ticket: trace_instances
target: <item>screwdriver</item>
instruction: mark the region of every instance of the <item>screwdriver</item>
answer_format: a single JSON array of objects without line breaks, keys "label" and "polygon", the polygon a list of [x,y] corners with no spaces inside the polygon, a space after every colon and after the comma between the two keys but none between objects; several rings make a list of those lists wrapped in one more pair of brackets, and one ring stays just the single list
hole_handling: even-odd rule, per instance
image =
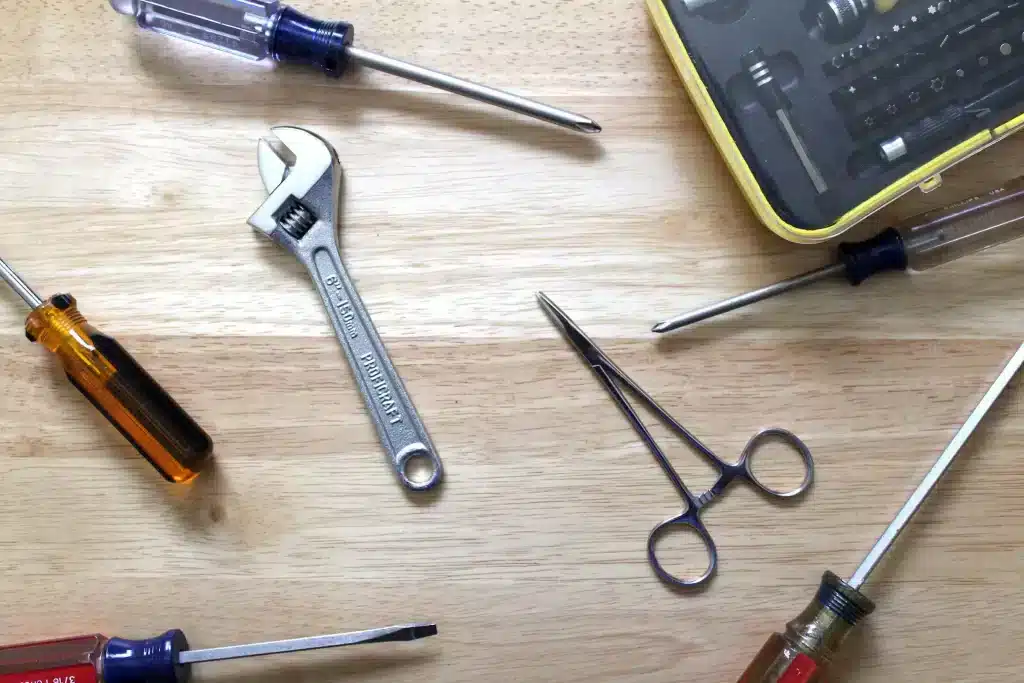
[{"label": "screwdriver", "polygon": [[813,26],[811,36],[832,43],[840,43],[852,40],[864,29],[870,16],[875,13],[879,14],[889,12],[898,4],[899,0],[818,0],[810,6]]},{"label": "screwdriver", "polygon": [[874,603],[861,593],[860,589],[947,471],[995,402],[1024,364],[1024,344],[1022,344],[946,448],[848,581],[843,581],[831,571],[825,573],[816,596],[796,618],[788,623],[784,634],[774,633],[741,676],[738,683],[822,683],[832,660],[845,638],[856,624],[874,610]]},{"label": "screwdriver", "polygon": [[813,27],[811,33],[812,37],[823,39],[831,43],[839,43],[853,39],[865,26],[869,15],[873,12],[875,3],[871,0],[818,0],[813,13]]},{"label": "screwdriver", "polygon": [[0,683],[188,683],[193,664],[274,654],[375,643],[416,640],[438,634],[435,624],[411,624],[363,631],[200,650],[190,650],[184,632],[175,629],[148,640],[128,640],[95,634],[62,639],[0,647]]},{"label": "screwdriver", "polygon": [[[878,152],[883,162],[892,164],[908,156],[933,149],[942,144],[948,144],[962,133],[968,130],[973,122],[990,116],[1016,104],[1024,93],[1024,77],[1017,77],[997,87],[965,105],[951,104],[936,114],[924,118],[916,122],[900,134],[879,144]],[[1009,43],[1004,44],[1009,50]]]},{"label": "screwdriver", "polygon": [[790,100],[772,74],[768,60],[763,50],[759,47],[745,54],[741,59],[741,64],[754,86],[760,103],[771,116],[776,119],[817,192],[821,195],[828,190],[828,186],[822,174],[811,158],[805,143],[795,128],[789,113],[791,106]]},{"label": "screwdriver", "polygon": [[857,286],[873,275],[886,271],[902,271],[921,272],[1024,236],[1024,175],[996,190],[912,217],[863,242],[839,245],[837,262],[763,288],[749,292],[659,323],[652,328],[655,333],[666,333],[835,276],[844,275],[851,285]]},{"label": "screwdriver", "polygon": [[45,301],[29,287],[7,263],[0,259],[0,276],[32,309],[25,322],[26,337],[56,354],[68,379],[166,479],[174,483],[186,483],[195,478],[212,455],[213,446],[210,437],[138,363],[118,342],[90,325],[78,310],[76,300],[69,294],[58,294]]},{"label": "screwdriver", "polygon": [[358,64],[558,125],[583,133],[600,133],[601,127],[592,119],[509,93],[352,46],[355,27],[344,21],[323,21],[307,16],[276,0],[109,0],[113,9],[122,14],[134,17],[139,27],[215,48],[256,61],[271,59],[280,63],[295,63],[318,68],[331,77],[341,77],[351,63]]}]

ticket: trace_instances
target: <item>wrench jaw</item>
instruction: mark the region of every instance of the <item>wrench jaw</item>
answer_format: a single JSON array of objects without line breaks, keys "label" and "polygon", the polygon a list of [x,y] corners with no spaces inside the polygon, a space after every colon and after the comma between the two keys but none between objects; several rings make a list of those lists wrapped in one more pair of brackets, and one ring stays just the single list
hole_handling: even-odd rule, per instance
[{"label": "wrench jaw", "polygon": [[[282,228],[281,222],[282,214],[288,211],[290,205],[301,202],[329,175],[333,181],[335,167],[340,165],[334,148],[322,138],[302,128],[287,126],[271,128],[279,147],[283,147],[290,159],[282,158],[273,144],[266,139],[260,139],[257,151],[259,171],[269,198],[247,221],[251,226],[269,237]],[[320,220],[333,220],[333,201],[328,200],[325,206],[308,207],[320,214],[314,218]],[[318,200],[317,205],[326,203]]]},{"label": "wrench jaw", "polygon": [[268,195],[272,193],[282,183],[289,171],[289,165],[267,138],[261,138],[258,143],[257,153],[258,161],[258,167],[261,178]]}]

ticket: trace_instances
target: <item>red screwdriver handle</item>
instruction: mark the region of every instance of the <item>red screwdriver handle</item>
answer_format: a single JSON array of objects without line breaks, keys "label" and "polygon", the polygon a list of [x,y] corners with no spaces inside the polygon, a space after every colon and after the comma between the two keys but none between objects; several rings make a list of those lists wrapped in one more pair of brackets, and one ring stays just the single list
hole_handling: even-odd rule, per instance
[{"label": "red screwdriver handle", "polygon": [[0,648],[0,683],[101,683],[96,668],[102,657],[107,638],[98,634],[10,646]]},{"label": "red screwdriver handle", "polygon": [[98,634],[0,647],[0,683],[188,683],[190,667],[179,663],[179,654],[189,648],[184,634],[181,630],[171,630],[154,638],[139,640],[111,638]]}]

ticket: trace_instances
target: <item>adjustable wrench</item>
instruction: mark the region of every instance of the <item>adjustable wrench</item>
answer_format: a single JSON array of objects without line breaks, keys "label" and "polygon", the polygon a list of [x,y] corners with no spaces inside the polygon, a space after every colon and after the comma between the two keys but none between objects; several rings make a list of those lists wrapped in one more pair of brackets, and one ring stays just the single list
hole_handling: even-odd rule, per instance
[{"label": "adjustable wrench", "polygon": [[[433,488],[443,477],[442,463],[416,410],[344,266],[338,247],[342,168],[334,148],[319,136],[297,127],[274,127],[272,131],[291,159],[285,161],[270,142],[261,138],[258,147],[258,164],[261,177],[270,197],[249,219],[249,224],[292,253],[305,265],[318,289],[372,417],[382,444],[402,484],[413,492]],[[413,480],[411,472],[428,470],[428,478]]]}]

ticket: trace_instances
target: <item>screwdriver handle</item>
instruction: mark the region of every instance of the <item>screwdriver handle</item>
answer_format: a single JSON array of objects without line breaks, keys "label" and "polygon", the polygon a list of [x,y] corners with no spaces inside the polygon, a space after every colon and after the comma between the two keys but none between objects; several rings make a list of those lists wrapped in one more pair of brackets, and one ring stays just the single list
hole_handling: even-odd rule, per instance
[{"label": "screwdriver handle", "polygon": [[53,640],[0,647],[0,683],[190,683],[191,666],[180,662],[180,654],[190,648],[182,630],[172,629],[157,637],[139,640],[106,637],[100,633]]},{"label": "screwdriver handle", "polygon": [[933,115],[926,116],[909,127],[898,136],[879,144],[879,151],[882,161],[893,164],[908,156],[913,156],[933,148],[941,142],[950,140],[968,127],[970,122],[965,107],[952,103]]},{"label": "screwdriver handle", "polygon": [[79,311],[75,299],[66,293],[50,298],[31,312],[26,321],[26,337],[56,354],[68,379],[169,482],[185,483],[195,478],[212,453],[213,445],[209,436],[135,360],[118,342],[90,325]]},{"label": "screwdriver handle", "polygon": [[985,119],[1009,105],[1018,101],[1024,88],[1024,77],[1018,77],[995,88],[979,98],[965,105],[949,105],[937,114],[923,118],[900,135],[884,142],[879,145],[879,152],[883,161],[892,164],[906,156],[933,149],[938,149],[940,145],[955,142],[955,138],[968,130],[972,121]]},{"label": "screwdriver handle", "polygon": [[743,55],[741,59],[741,66],[747,73],[755,88],[758,100],[763,107],[773,116],[778,111],[788,111],[791,106],[790,101],[772,73],[767,56],[760,46]]},{"label": "screwdriver handle", "polygon": [[773,634],[752,661],[737,683],[823,683],[832,659],[853,627],[874,610],[874,603],[830,571],[823,575],[817,595],[797,617],[788,623],[785,633]]}]

